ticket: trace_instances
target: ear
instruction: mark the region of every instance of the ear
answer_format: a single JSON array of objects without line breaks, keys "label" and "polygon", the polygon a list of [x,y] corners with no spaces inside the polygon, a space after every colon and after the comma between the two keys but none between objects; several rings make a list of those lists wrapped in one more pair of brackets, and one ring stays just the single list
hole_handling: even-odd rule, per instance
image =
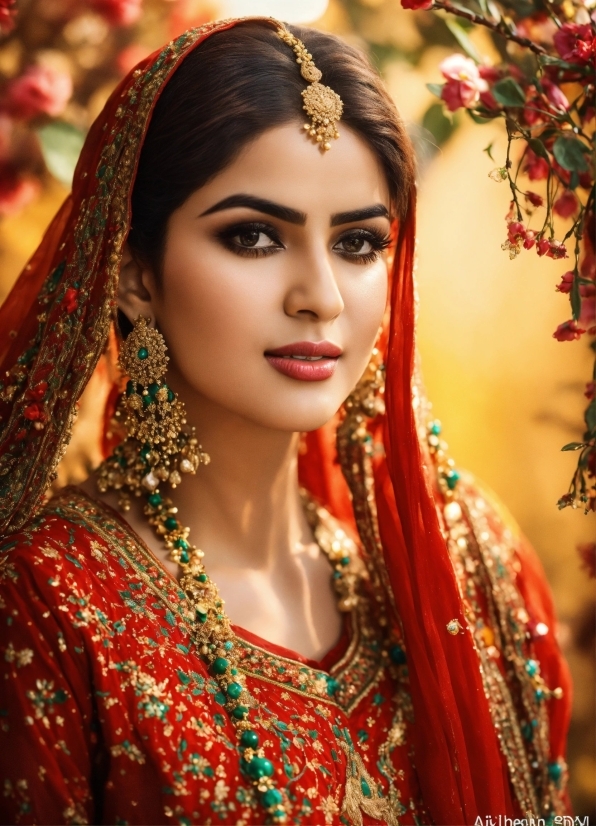
[{"label": "ear", "polygon": [[155,313],[152,305],[152,301],[156,291],[155,278],[149,267],[138,262],[132,254],[127,242],[124,247],[121,265],[118,290],[118,306],[133,325],[140,314],[154,320]]}]

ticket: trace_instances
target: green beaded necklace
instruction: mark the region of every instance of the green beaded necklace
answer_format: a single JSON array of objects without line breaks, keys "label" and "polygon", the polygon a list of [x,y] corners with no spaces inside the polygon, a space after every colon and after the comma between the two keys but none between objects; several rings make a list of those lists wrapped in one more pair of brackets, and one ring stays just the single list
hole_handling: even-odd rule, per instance
[{"label": "green beaded necklace", "polygon": [[[272,823],[285,823],[288,817],[287,804],[274,779],[276,773],[274,765],[260,745],[259,734],[252,728],[251,711],[257,704],[250,694],[236,656],[236,638],[217,587],[205,570],[203,552],[189,541],[189,529],[179,522],[176,508],[171,500],[160,492],[159,487],[149,490],[150,479],[143,484],[136,484],[134,494],[144,493],[144,511],[150,525],[169,551],[168,557],[181,568],[180,585],[187,598],[194,642],[212,677],[217,681],[220,691],[216,698],[226,709],[237,733],[241,773],[255,790]],[[351,611],[358,602],[357,589],[363,571],[355,543],[346,535],[336,531],[332,536],[319,519],[319,508],[302,492],[305,512],[319,546],[328,558],[333,568],[332,577],[340,611]],[[130,499],[122,495],[123,479],[138,480],[140,469],[144,480],[151,472],[151,450],[140,448],[136,440],[127,438],[100,467],[100,491],[114,486],[121,491],[121,505],[130,507]],[[187,445],[189,437],[181,434],[181,444]]]},{"label": "green beaded necklace", "polygon": [[[180,525],[174,503],[160,491],[160,484],[169,484],[175,489],[185,473],[195,473],[201,464],[211,461],[199,444],[193,428],[187,427],[184,406],[163,380],[168,360],[163,336],[143,317],[139,317],[121,349],[119,361],[121,368],[130,378],[115,415],[124,425],[125,438],[99,468],[97,483],[100,492],[117,490],[120,509],[130,510],[132,496],[145,498],[144,512],[150,525],[169,551],[169,559],[177,564],[181,570],[180,585],[187,597],[194,642],[220,690],[216,698],[226,709],[237,733],[241,772],[257,792],[258,799],[273,823],[285,823],[288,815],[287,804],[274,779],[276,773],[273,763],[267,757],[251,722],[251,711],[257,704],[248,691],[236,654],[236,638],[217,587],[207,574],[203,563],[204,553],[189,541],[189,528]],[[356,588],[363,572],[354,542],[340,530],[329,536],[320,519],[318,508],[303,491],[305,512],[317,542],[332,564],[333,578],[340,611],[351,611],[357,604]]]}]

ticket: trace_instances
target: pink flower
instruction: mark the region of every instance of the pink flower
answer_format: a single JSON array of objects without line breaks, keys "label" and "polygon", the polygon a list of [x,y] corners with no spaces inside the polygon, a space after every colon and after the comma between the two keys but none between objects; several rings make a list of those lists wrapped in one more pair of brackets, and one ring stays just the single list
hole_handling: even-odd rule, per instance
[{"label": "pink flower", "polygon": [[555,34],[553,39],[555,47],[561,58],[569,62],[582,63],[588,63],[594,54],[594,36],[589,23],[583,24],[578,24],[573,22],[569,22],[562,25],[560,29]]},{"label": "pink flower", "polygon": [[526,230],[522,223],[516,221],[508,223],[508,240],[514,244],[525,239],[526,235]]},{"label": "pink flower", "polygon": [[15,79],[8,85],[6,97],[9,111],[17,118],[27,120],[37,115],[44,114],[55,117],[62,113],[72,94],[73,89],[71,77],[66,73],[58,71],[51,66],[37,65],[32,65],[19,77]]},{"label": "pink flower", "polygon": [[570,320],[559,325],[553,334],[553,337],[559,341],[572,341],[580,338],[585,332],[585,330],[579,328],[576,321]]},{"label": "pink flower", "polygon": [[0,0],[0,32],[7,33],[11,31],[14,27],[14,18],[16,14],[16,0]]},{"label": "pink flower", "polygon": [[142,0],[91,0],[90,6],[108,22],[113,25],[130,25],[138,20],[141,14],[141,10]]},{"label": "pink flower", "polygon": [[443,87],[441,97],[450,111],[455,111],[460,108],[473,108],[480,99],[480,94],[488,91],[488,83],[480,75],[478,67],[472,60],[459,54],[453,54],[447,58],[440,64],[439,68],[447,82]]},{"label": "pink flower", "polygon": [[564,94],[558,86],[545,76],[541,81],[543,90],[552,106],[559,111],[567,111],[570,106],[569,102]]},{"label": "pink flower", "polygon": [[38,194],[40,189],[40,185],[38,180],[30,177],[23,176],[13,169],[5,166],[0,166],[0,216],[6,216],[16,214],[33,201]]},{"label": "pink flower", "polygon": [[419,10],[427,10],[431,8],[433,4],[433,0],[401,0],[401,4],[404,9]]},{"label": "pink flower", "polygon": [[567,252],[563,242],[552,239],[541,238],[536,245],[537,252],[539,256],[545,256],[555,259],[567,258]]},{"label": "pink flower", "polygon": [[571,292],[572,287],[575,275],[573,271],[569,271],[564,273],[559,284],[556,288],[557,291],[567,294]]},{"label": "pink flower", "polygon": [[539,180],[547,178],[550,170],[550,166],[544,158],[537,156],[529,147],[525,157],[524,169],[530,180]]},{"label": "pink flower", "polygon": [[570,218],[577,210],[579,205],[576,195],[570,190],[565,190],[557,199],[554,203],[553,208],[556,213],[563,218]]},{"label": "pink flower", "polygon": [[568,258],[566,248],[563,242],[555,240],[549,240],[549,249],[546,254],[547,256],[552,258],[556,260],[566,258]]}]

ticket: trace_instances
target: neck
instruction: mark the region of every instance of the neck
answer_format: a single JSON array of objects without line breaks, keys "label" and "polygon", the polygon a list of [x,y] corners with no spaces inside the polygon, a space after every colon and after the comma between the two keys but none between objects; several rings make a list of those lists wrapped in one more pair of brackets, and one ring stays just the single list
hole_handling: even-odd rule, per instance
[{"label": "neck", "polygon": [[207,567],[239,566],[260,569],[272,569],[289,558],[299,544],[311,543],[312,537],[302,510],[297,474],[298,434],[266,428],[205,399],[185,398],[188,420],[196,429],[198,439],[211,458],[210,465],[200,467],[195,475],[184,476],[182,485],[174,491],[172,497],[179,510],[179,520],[190,528],[193,543],[205,550]]}]

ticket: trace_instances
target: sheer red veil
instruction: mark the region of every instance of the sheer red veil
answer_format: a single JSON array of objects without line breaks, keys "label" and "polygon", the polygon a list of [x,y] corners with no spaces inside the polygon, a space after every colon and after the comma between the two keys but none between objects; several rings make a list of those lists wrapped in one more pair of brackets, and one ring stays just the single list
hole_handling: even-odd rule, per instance
[{"label": "sheer red veil", "polygon": [[[14,532],[30,520],[48,487],[68,439],[78,399],[105,352],[112,328],[121,253],[129,228],[131,183],[154,104],[180,61],[212,33],[236,25],[233,20],[189,31],[143,62],[120,83],[90,131],[76,169],[72,191],[0,311],[0,532]],[[374,493],[386,569],[405,640],[415,718],[415,762],[426,806],[436,824],[472,824],[479,815],[515,814],[507,774],[484,691],[473,638],[467,627],[452,566],[438,520],[432,482],[420,442],[412,401],[415,351],[415,308],[413,273],[415,230],[415,194],[412,190],[407,215],[400,225],[392,272],[391,310],[383,340],[386,375],[386,413],[371,424],[374,439],[384,443],[385,453],[374,458]],[[353,523],[352,505],[336,454],[334,424],[308,436],[300,470],[304,484],[339,518]],[[446,623],[458,618],[465,631],[453,637],[446,631]]]}]

